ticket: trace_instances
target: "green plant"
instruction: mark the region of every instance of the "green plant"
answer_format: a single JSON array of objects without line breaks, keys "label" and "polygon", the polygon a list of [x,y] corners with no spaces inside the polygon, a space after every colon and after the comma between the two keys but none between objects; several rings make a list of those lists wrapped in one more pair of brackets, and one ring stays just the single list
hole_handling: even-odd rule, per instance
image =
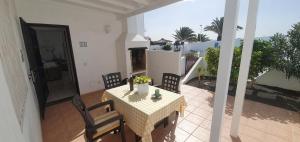
[{"label": "green plant", "polygon": [[172,49],[171,45],[167,44],[165,45],[164,45],[162,49],[165,50],[172,50]]},{"label": "green plant", "polygon": [[[222,38],[222,33],[223,29],[222,31],[223,27],[224,17],[219,18],[221,19],[217,18],[215,18],[211,24],[211,25],[205,27],[204,30],[206,31],[210,31],[214,32],[218,35],[217,37],[217,41],[220,41]],[[237,30],[239,30],[244,29],[240,26],[237,26]]]},{"label": "green plant", "polygon": [[208,38],[206,34],[204,34],[201,33],[197,35],[197,41],[203,42],[210,41],[209,36]]},{"label": "green plant", "polygon": [[[274,50],[272,47],[270,42],[269,41],[259,40],[255,40],[253,46],[253,51],[251,59],[250,67],[249,72],[249,80],[250,78],[253,82],[254,83],[256,77],[261,73],[265,71],[270,69],[270,68],[274,63],[274,58],[273,54]],[[242,49],[243,45],[243,43],[241,46]]]},{"label": "green plant", "polygon": [[[252,80],[254,83],[256,77],[261,73],[267,70],[272,66],[274,57],[273,58],[272,54],[274,50],[271,46],[271,43],[267,41],[259,40],[255,40],[253,46],[253,52],[252,54],[250,66],[248,78]],[[207,63],[207,69],[208,71],[211,75],[216,76],[217,74],[218,65],[220,49],[218,48],[208,48],[206,54],[205,59]],[[240,63],[241,59],[243,44],[243,42],[240,47],[241,48],[235,48],[234,51],[233,55],[231,71],[231,75],[230,77],[231,83],[236,84],[238,79]]]},{"label": "green plant", "polygon": [[275,55],[274,62],[273,66],[272,67],[285,73],[287,78],[289,78],[293,76],[299,79],[300,79],[300,22],[297,22],[299,23],[293,25],[292,27],[293,28],[288,31],[287,35],[280,34],[278,33],[271,37],[271,41],[272,45],[275,50],[274,55]]},{"label": "green plant", "polygon": [[205,59],[207,63],[207,70],[210,75],[215,76],[217,75],[217,71],[219,58],[219,52],[220,52],[219,48],[214,48],[210,47],[212,48],[208,48],[205,56]]},{"label": "green plant", "polygon": [[146,84],[150,82],[151,82],[151,78],[147,76],[138,76],[134,78],[134,84]]},{"label": "green plant", "polygon": [[196,41],[197,38],[196,37],[195,33],[191,28],[187,27],[180,27],[180,29],[175,31],[175,35],[174,33],[173,36],[176,40],[181,41],[186,41],[191,42]]},{"label": "green plant", "polygon": [[206,71],[207,70],[203,67],[199,65],[197,68],[198,78],[201,79],[201,77],[205,75]]}]

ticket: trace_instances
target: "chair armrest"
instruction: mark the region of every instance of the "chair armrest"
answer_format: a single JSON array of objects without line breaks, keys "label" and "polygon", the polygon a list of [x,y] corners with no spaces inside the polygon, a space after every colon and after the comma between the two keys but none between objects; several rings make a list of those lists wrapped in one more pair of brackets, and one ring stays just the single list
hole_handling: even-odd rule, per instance
[{"label": "chair armrest", "polygon": [[109,101],[102,102],[89,107],[86,109],[89,111],[96,109],[100,107],[102,107],[108,105],[110,106],[111,110],[114,110],[114,104],[112,100],[107,100]]},{"label": "chair armrest", "polygon": [[122,85],[126,85],[128,81],[128,78],[126,78],[122,80],[121,83]]},{"label": "chair armrest", "polygon": [[97,129],[104,126],[109,124],[117,120],[121,121],[120,122],[120,126],[121,125],[124,123],[123,120],[123,116],[122,115],[118,115],[118,116],[113,117],[100,123],[95,125],[94,128]]}]

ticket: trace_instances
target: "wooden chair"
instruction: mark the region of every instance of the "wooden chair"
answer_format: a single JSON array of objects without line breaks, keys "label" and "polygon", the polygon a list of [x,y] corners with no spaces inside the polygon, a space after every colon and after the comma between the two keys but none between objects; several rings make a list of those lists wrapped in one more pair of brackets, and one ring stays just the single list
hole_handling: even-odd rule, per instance
[{"label": "wooden chair", "polygon": [[121,85],[125,85],[127,82],[127,78],[126,78],[122,80],[121,75],[121,73],[119,72],[114,72],[116,73],[111,73],[104,75],[102,75],[103,81],[104,81],[105,89],[109,89],[121,86]]},{"label": "wooden chair", "polygon": [[[175,74],[169,73],[163,73],[162,81],[162,85],[160,86],[156,86],[158,87],[172,92],[179,93],[181,92],[179,90],[180,76]],[[166,127],[167,127],[169,121],[169,117],[167,117],[165,118],[157,123],[156,122],[155,128],[163,124],[165,128]],[[178,111],[177,113],[176,111],[176,115],[179,115]]]},{"label": "wooden chair", "polygon": [[[118,113],[114,109],[113,101],[111,100],[105,102],[99,103],[90,107],[86,107],[85,105],[78,95],[77,95],[73,98],[72,102],[78,111],[79,111],[85,122],[86,136],[88,142],[92,142],[95,141],[101,137],[112,132],[119,132],[121,136],[122,142],[126,142],[125,138],[124,125],[123,116]],[[94,110],[101,107],[106,107],[104,106],[109,106],[110,108],[108,112],[100,116],[98,116],[94,118],[90,115],[90,111]]]},{"label": "wooden chair", "polygon": [[163,73],[162,82],[162,86],[161,84],[160,88],[173,92],[177,93],[181,92],[179,90],[180,76],[175,74],[169,73]]}]

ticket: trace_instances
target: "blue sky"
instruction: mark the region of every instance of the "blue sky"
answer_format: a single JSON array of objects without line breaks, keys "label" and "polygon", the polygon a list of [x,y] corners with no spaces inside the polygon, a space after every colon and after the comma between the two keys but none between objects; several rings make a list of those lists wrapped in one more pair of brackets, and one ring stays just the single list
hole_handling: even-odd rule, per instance
[{"label": "blue sky", "polygon": [[[150,36],[153,40],[157,40],[163,38],[174,40],[173,35],[175,30],[182,26],[187,26],[192,28],[195,32],[199,33],[201,30],[200,25],[203,25],[203,27],[210,24],[214,18],[224,16],[225,0],[185,0],[145,13],[145,35]],[[256,33],[256,37],[260,37],[271,36],[276,33],[279,32],[284,34],[290,29],[291,25],[300,22],[300,0],[260,0],[259,7]],[[248,5],[248,0],[241,0],[239,17],[238,21],[238,25],[245,27]],[[206,34],[212,39],[216,39],[217,35],[211,32],[202,31]],[[237,32],[237,38],[243,38],[244,34],[244,30],[242,30]]]}]

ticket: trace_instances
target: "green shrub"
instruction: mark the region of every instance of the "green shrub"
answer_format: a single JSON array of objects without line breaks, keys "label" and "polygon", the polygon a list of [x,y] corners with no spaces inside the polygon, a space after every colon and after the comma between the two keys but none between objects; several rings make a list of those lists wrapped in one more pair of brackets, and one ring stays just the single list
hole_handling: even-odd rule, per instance
[{"label": "green shrub", "polygon": [[292,76],[296,77],[296,78],[300,79],[300,22],[297,22],[299,23],[293,25],[292,27],[293,28],[288,31],[287,35],[280,34],[278,33],[271,37],[271,41],[272,45],[275,50],[274,54],[275,58],[274,59],[274,63],[272,67],[278,70],[285,72],[287,78],[289,78]]},{"label": "green shrub", "polygon": [[218,48],[214,48],[210,47],[212,48],[208,48],[205,56],[205,59],[207,63],[207,70],[210,75],[215,76],[217,75],[217,70],[218,66],[219,56],[220,49]]},{"label": "green shrub", "polygon": [[[300,22],[294,25],[290,31],[289,30],[287,35],[280,34],[278,33],[273,36],[270,41],[260,40],[255,40],[253,45],[253,49],[250,66],[248,78],[254,81],[255,77],[257,77],[259,73],[261,73],[271,68],[276,69],[282,71],[286,73],[286,77],[289,78],[293,76],[300,79]],[[220,49],[218,48],[208,48],[205,57],[207,64],[207,70],[210,75],[215,76],[217,75],[218,63],[219,59]],[[237,83],[238,76],[241,57],[243,45],[243,42],[239,48],[235,48],[233,57],[231,73],[231,83]]]},{"label": "green shrub", "polygon": [[167,44],[165,45],[164,45],[162,49],[165,50],[169,50],[167,51],[171,50],[172,50],[172,49],[171,45]]},{"label": "green shrub", "polygon": [[206,73],[206,69],[203,67],[199,65],[198,67],[197,65],[197,70],[198,76],[204,76]]},{"label": "green shrub", "polygon": [[[259,40],[255,40],[253,46],[253,52],[252,54],[250,66],[248,78],[252,80],[254,80],[254,78],[258,76],[258,74],[264,71],[269,69],[272,66],[274,57],[272,57],[272,52],[275,50],[271,47],[271,43],[267,41]],[[213,76],[217,76],[218,65],[220,50],[220,48],[208,48],[206,54],[205,59],[207,63],[207,71]],[[241,59],[243,44],[243,42],[240,47],[241,48],[235,48],[234,51],[233,55],[231,71],[231,75],[230,77],[231,83],[236,84],[238,79],[240,63]]]}]

